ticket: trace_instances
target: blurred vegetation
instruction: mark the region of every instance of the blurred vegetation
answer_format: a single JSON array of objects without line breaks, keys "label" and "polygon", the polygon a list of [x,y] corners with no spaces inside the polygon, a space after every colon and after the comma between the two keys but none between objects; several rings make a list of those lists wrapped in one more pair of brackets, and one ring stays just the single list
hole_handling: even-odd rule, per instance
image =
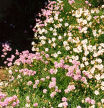
[{"label": "blurred vegetation", "polygon": [[95,7],[97,7],[103,4],[104,4],[104,0],[89,0],[90,3]]}]

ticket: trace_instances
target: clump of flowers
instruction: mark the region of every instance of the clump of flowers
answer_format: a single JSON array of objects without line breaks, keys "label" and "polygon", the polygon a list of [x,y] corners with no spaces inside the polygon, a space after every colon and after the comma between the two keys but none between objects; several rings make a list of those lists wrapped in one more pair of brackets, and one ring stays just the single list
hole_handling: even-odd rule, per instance
[{"label": "clump of flowers", "polygon": [[[79,108],[84,108],[103,107],[104,105],[104,47],[104,42],[100,40],[104,34],[104,14],[102,6],[98,8],[92,8],[89,2],[84,1],[85,6],[77,7],[77,0],[57,0],[55,1],[50,1],[46,8],[47,9],[42,9],[42,13],[39,13],[36,21],[36,25],[33,29],[35,33],[34,36],[35,40],[38,39],[38,43],[32,42],[32,50],[37,52],[34,54],[30,53],[27,51],[21,52],[19,58],[14,63],[14,67],[10,68],[13,72],[11,75],[11,77],[9,89],[18,94],[22,98],[26,99],[26,95],[30,95],[28,101],[24,100],[24,106],[29,107],[44,107],[48,108],[57,107],[61,107],[68,108],[66,107]],[[24,93],[23,97],[20,95]]]},{"label": "clump of flowers", "polygon": [[1,108],[9,106],[15,107],[18,106],[19,102],[18,98],[16,97],[18,96],[13,95],[15,96],[10,97],[6,97],[6,95],[0,92],[0,106]]}]

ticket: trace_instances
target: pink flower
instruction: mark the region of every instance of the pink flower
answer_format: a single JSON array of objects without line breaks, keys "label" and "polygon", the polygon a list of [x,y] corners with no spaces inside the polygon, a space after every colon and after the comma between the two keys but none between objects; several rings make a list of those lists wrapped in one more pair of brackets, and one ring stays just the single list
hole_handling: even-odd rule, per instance
[{"label": "pink flower", "polygon": [[32,81],[28,81],[27,84],[27,85],[31,86],[29,85],[32,85]]},{"label": "pink flower", "polygon": [[48,61],[45,61],[45,64],[48,64]]},{"label": "pink flower", "polygon": [[75,89],[75,86],[73,85],[69,85],[68,88],[69,91],[71,91]]},{"label": "pink flower", "polygon": [[64,92],[67,93],[70,91],[67,89],[65,89]]},{"label": "pink flower", "polygon": [[58,62],[55,61],[54,64],[55,68],[58,68]]},{"label": "pink flower", "polygon": [[35,80],[35,83],[36,85],[39,84],[39,80]]},{"label": "pink flower", "polygon": [[46,79],[50,79],[50,76],[46,76]]},{"label": "pink flower", "polygon": [[82,77],[81,80],[83,82],[86,84],[87,84],[87,80],[86,77]]},{"label": "pink flower", "polygon": [[80,65],[80,62],[75,60],[74,61],[73,59],[72,64],[76,65]]},{"label": "pink flower", "polygon": [[95,104],[95,100],[91,99],[91,104]]},{"label": "pink flower", "polygon": [[63,102],[66,102],[67,100],[66,96],[65,98],[64,96],[62,99]]},{"label": "pink flower", "polygon": [[54,77],[53,77],[50,79],[54,82],[56,82],[56,78]]},{"label": "pink flower", "polygon": [[32,106],[37,107],[38,105],[38,103],[34,103],[34,105]]},{"label": "pink flower", "polygon": [[8,65],[8,67],[12,66],[12,62],[9,62]]},{"label": "pink flower", "polygon": [[92,6],[90,3],[87,5]]},{"label": "pink flower", "polygon": [[45,81],[45,78],[42,78],[39,80],[44,81]]},{"label": "pink flower", "polygon": [[49,58],[49,54],[46,54],[45,57],[48,58]]},{"label": "pink flower", "polygon": [[63,64],[64,64],[64,60],[62,59],[59,61]]},{"label": "pink flower", "polygon": [[91,101],[91,100],[88,96],[85,100],[85,102],[90,103]]},{"label": "pink flower", "polygon": [[16,102],[13,102],[12,106],[14,107],[18,104]]},{"label": "pink flower", "polygon": [[50,69],[50,74],[54,74],[54,69]]},{"label": "pink flower", "polygon": [[54,88],[56,86],[56,82],[50,82],[49,87],[50,88]]},{"label": "pink flower", "polygon": [[77,108],[81,108],[81,106],[77,106]]},{"label": "pink flower", "polygon": [[37,85],[35,84],[34,83],[33,88],[37,88]]},{"label": "pink flower", "polygon": [[70,0],[68,1],[71,6],[72,4],[76,2],[74,0]]},{"label": "pink flower", "polygon": [[68,106],[68,103],[67,102],[63,102],[63,106],[66,107]]},{"label": "pink flower", "polygon": [[47,89],[43,89],[43,93],[47,93]]},{"label": "pink flower", "polygon": [[81,77],[81,75],[74,75],[74,80],[76,80],[76,81],[80,79]]},{"label": "pink flower", "polygon": [[52,92],[50,95],[51,99],[52,98],[56,95],[56,92]]},{"label": "pink flower", "polygon": [[86,1],[84,2],[87,4],[90,2]]}]

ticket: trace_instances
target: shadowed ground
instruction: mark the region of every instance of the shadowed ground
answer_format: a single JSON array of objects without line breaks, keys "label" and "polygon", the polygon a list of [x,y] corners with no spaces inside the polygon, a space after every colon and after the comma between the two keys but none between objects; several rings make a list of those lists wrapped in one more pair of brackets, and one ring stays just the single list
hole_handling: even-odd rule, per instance
[{"label": "shadowed ground", "polygon": [[45,2],[48,0],[23,0],[25,1],[21,0],[16,1],[14,0],[10,0],[10,2],[6,1],[8,0],[3,0],[6,2],[3,2],[0,0],[0,5],[2,5],[0,9],[0,17],[1,15],[0,20],[0,42],[8,41],[15,47],[21,50],[28,50],[26,49],[30,50],[31,49],[31,45],[30,44],[33,38],[34,34],[32,30],[33,26],[34,28],[35,22],[35,18],[37,13],[40,12],[41,8],[43,8],[45,6]]}]

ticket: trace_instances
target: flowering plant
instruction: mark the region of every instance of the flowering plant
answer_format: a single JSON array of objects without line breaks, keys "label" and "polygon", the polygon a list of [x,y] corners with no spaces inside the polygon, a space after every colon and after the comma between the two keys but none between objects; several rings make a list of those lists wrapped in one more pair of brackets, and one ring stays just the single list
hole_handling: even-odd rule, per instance
[{"label": "flowering plant", "polygon": [[32,51],[36,51],[36,53],[32,54],[27,51],[21,53],[19,58],[14,62],[15,66],[8,68],[11,75],[10,84],[8,89],[17,94],[23,102],[24,103],[20,103],[20,107],[30,107],[53,108],[62,107],[66,108],[71,106],[73,108],[88,108],[101,107],[103,108],[104,104],[104,41],[100,39],[104,36],[104,14],[103,10],[104,6],[103,5],[99,8],[92,8],[90,3],[87,1],[83,1],[84,6],[78,5],[79,1],[69,0],[58,0],[54,1],[50,1],[46,8],[47,9],[42,9],[42,13],[39,13],[38,17],[36,20],[36,26],[32,29],[35,33],[34,38],[38,40],[38,44],[32,42],[33,48],[32,46]]}]

